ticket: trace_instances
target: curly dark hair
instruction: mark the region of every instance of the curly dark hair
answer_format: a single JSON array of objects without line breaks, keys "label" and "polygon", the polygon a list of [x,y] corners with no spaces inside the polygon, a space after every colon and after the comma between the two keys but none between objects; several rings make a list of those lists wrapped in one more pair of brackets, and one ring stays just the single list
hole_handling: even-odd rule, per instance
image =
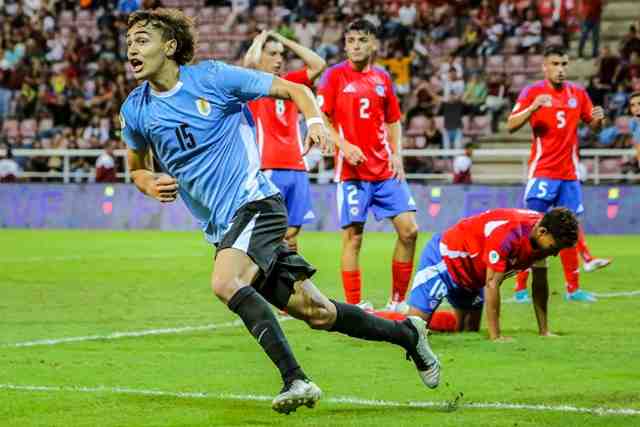
[{"label": "curly dark hair", "polygon": [[128,21],[128,30],[138,23],[144,26],[148,25],[161,31],[163,41],[175,39],[177,43],[177,47],[175,52],[172,57],[180,66],[191,62],[195,55],[195,48],[197,40],[197,34],[194,19],[186,15],[178,9],[162,8],[157,9],[136,11],[129,16]]},{"label": "curly dark hair", "polygon": [[540,226],[545,227],[551,234],[559,245],[564,248],[572,247],[576,245],[578,239],[579,225],[577,218],[569,209],[560,207],[552,209],[545,214],[541,221]]},{"label": "curly dark hair", "polygon": [[368,20],[363,18],[359,18],[350,22],[346,27],[344,31],[344,35],[351,31],[362,32],[366,34],[370,34],[374,36],[374,37],[378,37],[379,33],[378,27],[375,24]]}]

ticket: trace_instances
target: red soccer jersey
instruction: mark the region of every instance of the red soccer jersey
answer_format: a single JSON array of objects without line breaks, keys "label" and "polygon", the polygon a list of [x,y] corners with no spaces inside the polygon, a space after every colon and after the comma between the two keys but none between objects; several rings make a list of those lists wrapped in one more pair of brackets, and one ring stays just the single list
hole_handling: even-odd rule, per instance
[{"label": "red soccer jersey", "polygon": [[547,94],[552,96],[552,107],[543,106],[533,113],[529,120],[533,133],[533,140],[529,164],[529,178],[540,177],[562,180],[577,180],[576,170],[578,165],[578,138],[577,131],[580,120],[589,123],[592,119],[592,103],[584,88],[571,82],[566,82],[560,90],[555,89],[544,79],[534,83],[524,88],[520,94],[511,116],[516,115],[522,112],[533,103],[537,96]]},{"label": "red soccer jersey", "polygon": [[401,115],[398,101],[393,89],[391,78],[383,69],[373,66],[362,72],[356,71],[348,60],[327,69],[319,84],[319,102],[323,112],[330,118],[337,132],[347,141],[359,147],[368,160],[356,167],[345,162],[341,151],[336,149],[336,180],[341,181],[351,180],[378,181],[389,179],[392,175],[389,165],[391,150],[385,124],[398,121]]},{"label": "red soccer jersey", "polygon": [[538,251],[534,251],[531,245],[529,237],[534,226],[544,215],[534,211],[519,209],[495,209],[462,220],[443,233],[440,245],[440,252],[450,275],[456,284],[464,288],[477,289],[485,286],[487,268],[510,275],[514,273],[531,267],[534,262],[543,258]]},{"label": "red soccer jersey", "polygon": [[[303,143],[298,122],[299,111],[293,101],[266,97],[248,103],[256,125],[256,133],[259,149],[261,153],[261,169],[277,169],[306,170],[306,165],[302,155]],[[307,69],[303,68],[289,73],[283,76],[284,79],[311,87],[312,83],[308,77]]]}]

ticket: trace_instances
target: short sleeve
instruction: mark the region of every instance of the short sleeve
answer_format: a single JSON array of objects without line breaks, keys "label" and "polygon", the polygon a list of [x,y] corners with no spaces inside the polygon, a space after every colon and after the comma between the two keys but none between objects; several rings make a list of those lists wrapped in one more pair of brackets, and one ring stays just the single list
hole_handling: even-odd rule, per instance
[{"label": "short sleeve", "polygon": [[401,119],[401,113],[398,99],[395,93],[391,79],[388,75],[385,79],[386,92],[388,95],[385,100],[385,111],[384,111],[386,123],[394,123]]},{"label": "short sleeve", "polygon": [[510,115],[516,115],[522,112],[531,106],[535,98],[534,92],[529,85],[520,92],[515,105]]},{"label": "short sleeve", "polygon": [[305,66],[304,68],[287,73],[283,77],[285,80],[304,85],[310,88],[313,86],[313,82],[309,79],[308,74],[308,70]]},{"label": "short sleeve", "polygon": [[582,121],[586,123],[590,123],[593,119],[592,112],[593,108],[593,104],[589,96],[585,90],[581,90],[582,96],[581,108],[580,115]]},{"label": "short sleeve", "polygon": [[318,103],[322,111],[329,116],[333,114],[337,89],[336,87],[333,69],[329,69],[325,71],[320,80],[318,88]]},{"label": "short sleeve", "polygon": [[273,81],[274,75],[263,72],[230,65],[215,61],[211,61],[207,71],[208,75],[208,80],[215,90],[220,91],[220,95],[224,97],[223,101],[231,103],[242,103],[257,99],[269,95]]},{"label": "short sleeve", "polygon": [[121,128],[121,138],[130,149],[137,151],[147,151],[148,143],[147,141],[137,128],[137,122],[135,119],[135,115],[129,113],[130,103],[125,102],[122,107],[120,114]]}]

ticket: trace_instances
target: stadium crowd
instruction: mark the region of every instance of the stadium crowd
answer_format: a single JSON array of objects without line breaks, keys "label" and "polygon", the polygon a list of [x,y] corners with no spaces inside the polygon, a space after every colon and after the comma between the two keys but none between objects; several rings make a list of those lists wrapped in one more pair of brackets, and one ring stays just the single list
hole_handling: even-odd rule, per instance
[{"label": "stadium crowd", "polygon": [[[586,38],[592,37],[590,60],[596,61],[597,72],[584,83],[595,105],[604,105],[612,124],[598,135],[591,135],[587,126],[580,133],[582,147],[630,147],[627,113],[629,93],[640,90],[640,24],[635,23],[617,46],[598,43],[603,1],[545,0],[393,0],[284,1],[155,0],[49,0],[3,1],[0,18],[0,117],[4,142],[14,148],[105,148],[102,161],[121,171],[124,165],[109,154],[113,148],[125,148],[120,139],[119,108],[129,91],[137,86],[126,64],[125,32],[127,15],[140,8],[181,7],[188,15],[196,16],[200,35],[198,58],[219,58],[239,65],[254,36],[264,29],[272,29],[317,51],[330,65],[342,60],[343,27],[354,17],[364,17],[379,26],[381,43],[378,63],[391,73],[404,115],[405,148],[462,148],[465,144],[499,131],[504,112],[509,111],[519,91],[529,82],[540,77],[542,60],[541,47],[549,40],[569,45],[571,38],[581,38],[576,56],[584,57]],[[15,158],[20,170],[42,172],[63,170],[61,157]],[[407,172],[436,172],[448,166],[430,158],[406,158]],[[96,157],[73,159],[71,170],[88,172],[96,168]],[[291,60],[291,68],[301,66],[299,61]]]}]

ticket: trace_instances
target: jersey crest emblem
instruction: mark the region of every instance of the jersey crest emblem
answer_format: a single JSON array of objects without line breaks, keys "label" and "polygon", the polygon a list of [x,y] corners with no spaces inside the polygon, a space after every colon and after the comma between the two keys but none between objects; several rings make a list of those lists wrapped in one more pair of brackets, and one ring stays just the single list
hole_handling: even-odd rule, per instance
[{"label": "jersey crest emblem", "polygon": [[382,97],[383,96],[385,95],[385,89],[384,85],[376,85],[375,90],[377,95]]},{"label": "jersey crest emblem", "polygon": [[202,98],[197,99],[195,102],[198,110],[201,115],[205,116],[209,116],[211,112],[211,106],[209,102]]},{"label": "jersey crest emblem", "polygon": [[570,98],[568,102],[568,106],[571,108],[576,108],[577,106],[577,99],[573,97],[571,98]]},{"label": "jersey crest emblem", "polygon": [[496,264],[500,259],[500,256],[498,252],[494,250],[493,250],[489,252],[489,260],[492,264]]}]

